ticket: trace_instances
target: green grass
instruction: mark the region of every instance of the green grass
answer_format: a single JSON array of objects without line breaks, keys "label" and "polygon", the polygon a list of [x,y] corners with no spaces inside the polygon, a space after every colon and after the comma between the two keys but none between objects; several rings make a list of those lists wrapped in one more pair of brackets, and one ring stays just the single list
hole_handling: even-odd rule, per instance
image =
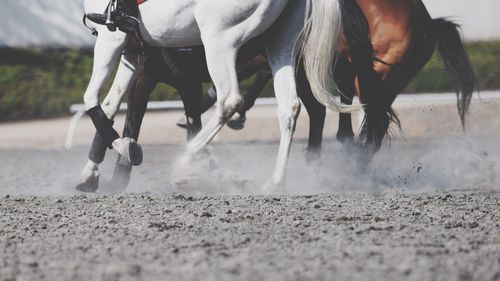
[{"label": "green grass", "polygon": [[[494,41],[492,42],[478,42],[466,44],[466,49],[479,81],[479,87],[481,90],[500,89],[500,41]],[[440,92],[453,91],[452,85],[436,52],[433,57],[408,86],[405,92],[419,93],[420,92]]]},{"label": "green grass", "polygon": [[[83,102],[83,94],[90,78],[92,63],[92,53],[88,50],[50,50],[0,49],[0,121],[55,117],[68,114],[69,105]],[[493,42],[467,43],[467,50],[479,79],[480,89],[500,89],[500,41]],[[438,92],[453,91],[452,87],[438,57],[435,55],[408,87],[407,92]],[[152,100],[165,100],[178,99],[177,91],[166,85],[159,85],[155,90],[152,96]],[[273,96],[272,85],[267,86],[263,95],[268,96]],[[243,92],[247,89],[253,80],[249,79],[241,84]]]}]

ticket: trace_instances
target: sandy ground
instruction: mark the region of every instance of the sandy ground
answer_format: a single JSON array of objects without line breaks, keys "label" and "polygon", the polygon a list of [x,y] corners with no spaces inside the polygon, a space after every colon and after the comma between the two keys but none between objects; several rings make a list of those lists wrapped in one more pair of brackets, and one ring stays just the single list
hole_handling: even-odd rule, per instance
[{"label": "sandy ground", "polygon": [[0,280],[7,280],[464,280],[500,280],[500,195],[491,193],[463,192],[416,194],[387,192],[379,194],[365,194],[349,193],[299,197],[289,196],[204,196],[188,197],[180,195],[128,195],[107,197],[88,195],[69,197],[2,197],[0,208],[2,213],[0,237],[1,249]]},{"label": "sandy ground", "polygon": [[0,280],[490,280],[500,280],[500,176],[500,162],[498,104],[472,105],[480,108],[471,115],[468,133],[462,134],[453,106],[401,109],[405,136],[396,135],[363,171],[354,159],[355,152],[340,145],[333,138],[336,119],[329,120],[323,156],[318,162],[305,163],[304,154],[307,119],[300,119],[297,142],[293,145],[287,186],[273,195],[262,195],[261,187],[271,175],[277,148],[275,110],[267,107],[258,108],[249,117],[248,127],[240,134],[225,130],[198,166],[194,166],[195,175],[189,189],[179,189],[168,183],[174,163],[183,150],[183,131],[174,127],[178,112],[148,114],[143,136],[145,162],[133,171],[131,183],[126,189],[111,189],[107,182],[112,174],[116,155],[110,154],[101,167],[101,187],[98,194],[81,194],[73,190],[86,159],[87,147],[92,132],[84,119],[79,126],[77,148],[67,151],[62,149],[68,119],[0,125]]}]

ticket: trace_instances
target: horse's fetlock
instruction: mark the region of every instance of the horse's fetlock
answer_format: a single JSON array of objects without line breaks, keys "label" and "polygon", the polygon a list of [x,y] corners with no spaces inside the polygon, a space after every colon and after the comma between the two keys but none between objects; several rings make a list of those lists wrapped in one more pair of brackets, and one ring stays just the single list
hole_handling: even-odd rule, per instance
[{"label": "horse's fetlock", "polygon": [[230,108],[228,109],[234,112],[233,113],[238,110],[243,106],[244,102],[244,98],[240,95],[231,95],[230,98],[229,96],[224,104],[225,109],[226,108]]}]

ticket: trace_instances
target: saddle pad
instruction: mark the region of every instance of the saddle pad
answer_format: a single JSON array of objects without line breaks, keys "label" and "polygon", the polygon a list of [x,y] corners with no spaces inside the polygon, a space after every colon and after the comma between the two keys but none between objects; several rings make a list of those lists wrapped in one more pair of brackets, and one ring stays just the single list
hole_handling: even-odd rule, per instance
[{"label": "saddle pad", "polygon": [[137,0],[137,4],[139,5],[142,4],[148,0]]}]

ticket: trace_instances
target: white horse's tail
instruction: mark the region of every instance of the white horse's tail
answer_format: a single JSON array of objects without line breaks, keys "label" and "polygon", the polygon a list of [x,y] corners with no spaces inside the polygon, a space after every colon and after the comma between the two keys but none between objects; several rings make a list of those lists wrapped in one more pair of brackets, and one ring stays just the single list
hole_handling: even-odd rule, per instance
[{"label": "white horse's tail", "polygon": [[304,40],[301,52],[306,74],[315,98],[322,104],[333,111],[342,112],[352,112],[361,109],[359,105],[351,106],[340,103],[331,93],[335,86],[333,75],[333,67],[340,52],[343,35],[341,0],[307,0],[306,21],[304,29]]}]

